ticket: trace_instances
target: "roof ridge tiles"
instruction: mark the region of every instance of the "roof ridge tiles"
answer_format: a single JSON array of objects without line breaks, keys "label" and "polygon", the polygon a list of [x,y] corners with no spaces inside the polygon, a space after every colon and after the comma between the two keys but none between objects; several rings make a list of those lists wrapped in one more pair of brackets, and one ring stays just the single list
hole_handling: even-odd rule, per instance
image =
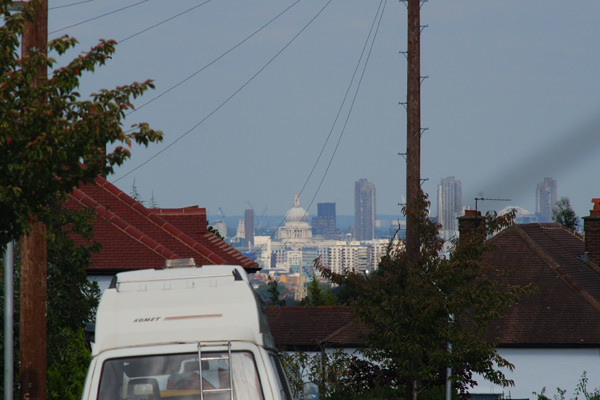
[{"label": "roof ridge tiles", "polygon": [[177,254],[171,251],[166,247],[157,242],[150,237],[139,230],[111,211],[110,211],[90,197],[78,189],[74,189],[70,196],[75,200],[87,207],[95,209],[99,216],[109,221],[118,229],[154,252],[168,259],[176,258],[180,258]]},{"label": "roof ridge tiles", "polygon": [[187,247],[195,251],[209,262],[217,264],[227,264],[227,262],[212,251],[190,237],[181,230],[170,223],[132,198],[124,192],[103,178],[99,177],[100,185],[103,189],[114,196],[134,211],[141,215],[151,222],[156,226],[169,234]]},{"label": "roof ridge tiles", "polygon": [[350,321],[345,324],[333,332],[328,335],[319,342],[323,343],[327,343],[331,341],[331,340],[350,328],[354,325],[354,321]]}]

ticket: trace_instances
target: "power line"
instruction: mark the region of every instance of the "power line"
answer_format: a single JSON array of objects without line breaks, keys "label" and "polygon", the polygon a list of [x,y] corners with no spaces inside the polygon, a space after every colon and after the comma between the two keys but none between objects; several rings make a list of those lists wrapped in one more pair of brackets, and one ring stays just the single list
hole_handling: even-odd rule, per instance
[{"label": "power line", "polygon": [[138,2],[128,6],[123,7],[113,11],[85,20],[65,27],[49,32],[49,34],[53,34],[73,27],[81,25],[85,23],[93,21],[104,17],[110,15],[117,13],[126,9],[128,9],[149,1],[150,0],[142,0]]},{"label": "power line", "polygon": [[327,144],[333,132],[347,99],[348,95],[353,84],[363,58],[370,39],[372,34],[375,23],[381,9],[382,1],[380,1],[375,17],[371,25],[371,27],[364,44],[359,58],[350,81],[347,88],[335,118],[330,129],[326,139],[317,158],[314,163],[312,168],[301,189],[298,195],[301,195],[306,187],[315,169],[323,154]]},{"label": "power line", "polygon": [[48,10],[52,10],[74,6],[79,5],[86,3],[92,2],[95,0],[83,0],[85,1],[81,1],[69,4],[59,6],[49,7]]},{"label": "power line", "polygon": [[312,205],[326,177],[345,131],[354,106],[357,97],[359,92],[360,88],[370,57],[380,25],[385,9],[388,0],[381,0],[383,3],[383,8],[380,14],[377,23],[377,27],[373,36],[364,66],[359,80],[347,115],[341,132],[339,137],[326,169],[311,201],[309,204],[308,209]]},{"label": "power line", "polygon": [[[307,214],[315,199],[324,181],[340,143],[357,97],[366,68],[368,64],[373,46],[376,38],[387,1],[381,0],[374,18],[371,27],[364,44],[362,51],[347,89],[330,131],[318,157],[300,193],[304,190],[321,156],[338,120],[363,58],[368,45],[369,49],[352,101],[341,132],[326,169],[322,177],[317,189],[312,198],[307,208]],[[285,221],[285,217],[271,235],[272,238]],[[279,248],[285,247],[289,241],[288,238]],[[376,26],[375,33],[371,37],[375,24]],[[369,40],[371,43],[369,47]]]},{"label": "power line", "polygon": [[151,103],[178,87],[217,62],[235,49],[250,39],[261,31],[266,27],[276,20],[293,7],[301,1],[297,0],[295,2],[286,8],[266,23],[260,27],[251,34],[223,53],[219,56],[190,75],[153,98],[137,107],[135,110],[130,111],[127,115],[129,115],[134,112],[142,108]]},{"label": "power line", "polygon": [[148,31],[163,24],[172,20],[180,16],[188,13],[195,9],[200,7],[208,3],[213,0],[207,0],[197,5],[175,15],[162,21],[142,30],[127,37],[118,41],[118,43],[122,43],[132,38]]},{"label": "power line", "polygon": [[144,166],[157,157],[172,147],[180,140],[196,129],[199,126],[218,111],[233,98],[247,86],[261,73],[284,51],[304,32],[329,5],[334,0],[329,0],[308,23],[289,40],[286,45],[282,48],[266,63],[239,88],[232,93],[229,97],[222,102],[201,120],[187,131],[179,136],[175,140],[142,163],[119,178],[113,181],[114,184]]}]

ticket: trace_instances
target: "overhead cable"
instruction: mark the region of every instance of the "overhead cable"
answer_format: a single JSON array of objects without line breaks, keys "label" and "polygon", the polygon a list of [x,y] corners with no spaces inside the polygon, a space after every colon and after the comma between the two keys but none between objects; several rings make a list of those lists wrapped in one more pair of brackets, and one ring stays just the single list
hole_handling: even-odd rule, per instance
[{"label": "overhead cable", "polygon": [[240,87],[236,90],[201,120],[184,133],[179,136],[175,140],[142,163],[136,167],[129,171],[119,178],[113,181],[114,184],[144,166],[157,157],[165,152],[186,136],[192,132],[203,123],[218,111],[239,93],[247,86],[261,73],[280,55],[304,32],[329,5],[334,0],[329,0],[308,23],[295,34],[289,41],[254,74]]},{"label": "overhead cable", "polygon": [[47,34],[53,34],[73,27],[81,25],[85,23],[93,21],[119,12],[139,5],[148,1],[150,0],[142,0],[138,2],[128,6],[123,7],[95,17],[76,23],[56,30],[50,32]]},{"label": "overhead cable", "polygon": [[92,2],[95,0],[85,0],[81,1],[69,4],[57,6],[49,7],[48,10],[53,10],[63,8],[79,5],[86,3]]},{"label": "overhead cable", "polygon": [[372,33],[379,14],[380,13],[383,1],[380,1],[380,3],[373,21],[372,22],[371,27],[364,44],[359,58],[352,76],[348,85],[342,101],[330,129],[325,141],[317,158],[299,193],[300,196],[306,187],[320,160],[323,154],[327,144],[334,130],[340,115],[346,102],[349,93],[363,59],[366,49],[371,38]]},{"label": "overhead cable", "polygon": [[127,37],[118,41],[118,43],[122,43],[130,39],[148,31],[163,24],[172,20],[180,16],[188,13],[195,9],[200,7],[208,3],[213,0],[207,0],[199,4],[179,13],[173,16],[162,21],[142,30]]},{"label": "overhead cable", "polygon": [[151,103],[188,81],[195,76],[206,69],[214,64],[225,56],[257,34],[301,1],[297,0],[270,20],[244,39],[229,49],[213,60],[182,80],[141,105],[136,107],[136,109],[129,112],[128,111],[127,116]]},{"label": "overhead cable", "polygon": [[326,169],[316,190],[309,204],[308,210],[313,203],[326,177],[335,155],[337,151],[342,138],[344,134],[356,100],[368,64],[373,47],[379,28],[385,7],[387,3],[387,0],[384,0],[384,4],[383,9],[379,17],[377,24],[377,28],[373,37],[365,63],[364,67],[363,67],[359,81],[347,115],[341,132],[336,145],[330,159]]},{"label": "overhead cable", "polygon": [[[370,57],[375,40],[387,2],[387,0],[381,0],[375,16],[372,22],[371,27],[364,44],[359,58],[343,99],[328,135],[317,159],[313,165],[312,169],[304,184],[300,193],[304,190],[318,163],[325,149],[327,143],[335,127],[342,110],[346,102],[348,95],[360,66],[367,47],[369,47],[366,60],[363,67],[356,89],[341,132],[335,147],[325,171],[315,192],[306,210],[307,214],[315,199],[322,185],[331,165],[344,133],[359,91]],[[285,217],[274,231],[271,236],[272,239],[277,230],[282,226],[285,221]],[[279,248],[285,247],[289,240],[286,240]],[[372,35],[375,24],[376,26],[375,33]]]}]

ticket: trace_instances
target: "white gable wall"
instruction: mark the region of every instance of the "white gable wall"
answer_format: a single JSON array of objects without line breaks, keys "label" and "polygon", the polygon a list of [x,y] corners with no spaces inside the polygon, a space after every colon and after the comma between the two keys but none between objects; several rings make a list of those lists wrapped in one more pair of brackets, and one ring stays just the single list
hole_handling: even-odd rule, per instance
[{"label": "white gable wall", "polygon": [[516,384],[512,387],[504,388],[487,382],[480,375],[476,379],[479,385],[472,389],[470,393],[503,393],[505,398],[522,399],[538,399],[532,393],[539,393],[546,386],[546,395],[551,398],[557,393],[556,387],[567,390],[566,399],[574,398],[574,392],[585,370],[587,374],[589,391],[600,387],[600,349],[517,349],[503,348],[498,350],[499,354],[513,364],[516,368],[511,372],[504,371],[507,378],[512,379]]}]

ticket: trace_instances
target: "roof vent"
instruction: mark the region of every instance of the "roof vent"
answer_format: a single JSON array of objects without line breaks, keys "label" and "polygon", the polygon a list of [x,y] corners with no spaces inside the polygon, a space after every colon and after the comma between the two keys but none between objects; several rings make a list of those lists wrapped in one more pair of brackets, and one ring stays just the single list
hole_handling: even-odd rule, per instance
[{"label": "roof vent", "polygon": [[194,258],[186,258],[182,259],[169,259],[165,260],[164,268],[162,269],[177,268],[183,268],[196,267],[196,264]]}]

